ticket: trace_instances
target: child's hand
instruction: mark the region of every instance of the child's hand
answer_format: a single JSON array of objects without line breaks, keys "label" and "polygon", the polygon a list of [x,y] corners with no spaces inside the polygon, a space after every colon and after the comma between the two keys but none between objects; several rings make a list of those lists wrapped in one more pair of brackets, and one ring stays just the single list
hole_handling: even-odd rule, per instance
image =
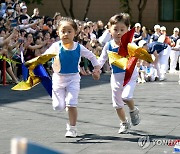
[{"label": "child's hand", "polygon": [[100,79],[100,75],[101,71],[100,69],[94,69],[92,73],[92,76],[94,80],[99,80]]}]

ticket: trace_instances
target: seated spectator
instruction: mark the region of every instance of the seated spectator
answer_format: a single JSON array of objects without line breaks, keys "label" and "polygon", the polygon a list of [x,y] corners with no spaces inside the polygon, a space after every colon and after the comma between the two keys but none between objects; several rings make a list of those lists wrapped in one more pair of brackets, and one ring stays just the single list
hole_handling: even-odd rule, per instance
[{"label": "seated spectator", "polygon": [[160,30],[160,25],[155,25],[154,28],[154,32],[151,36],[150,41],[150,43],[155,42],[157,42],[160,35],[161,35]]},{"label": "seated spectator", "polygon": [[21,8],[19,3],[15,3],[14,7],[14,11],[13,16],[14,18],[18,18],[22,13],[21,12]]},{"label": "seated spectator", "polygon": [[33,11],[33,13],[31,17],[32,20],[36,20],[41,18],[39,14],[39,9],[38,8],[34,8]]},{"label": "seated spectator", "polygon": [[134,42],[137,46],[139,42],[141,39],[142,41],[142,35],[141,28],[141,24],[140,23],[136,23],[135,26],[135,31],[132,42]]},{"label": "seated spectator", "polygon": [[37,31],[31,27],[36,26],[41,22],[41,20],[35,21],[37,22],[32,21],[32,23],[29,23],[29,20],[27,16],[26,15],[22,15],[19,17],[20,25],[18,27],[21,29],[19,30],[23,29],[27,31],[26,32],[30,33],[34,33]]},{"label": "seated spectator", "polygon": [[2,16],[4,15],[6,11],[6,7],[7,7],[5,2],[1,2],[0,13],[0,17],[4,17]]},{"label": "seated spectator", "polygon": [[14,9],[10,6],[9,5],[6,9],[5,14],[4,12],[3,18],[6,19],[13,18]]},{"label": "seated spectator", "polygon": [[107,43],[107,42],[111,40],[111,35],[109,29],[107,29],[103,32],[102,36],[100,36],[98,40],[102,47],[103,46]]},{"label": "seated spectator", "polygon": [[[9,74],[12,79],[13,84],[14,83],[18,83],[19,82],[17,78],[14,74],[14,73],[10,64],[6,61],[6,70],[8,74]],[[8,52],[7,49],[3,48],[5,49],[0,49],[0,55],[7,55]],[[0,59],[0,63],[1,77],[2,77],[3,73],[2,75],[3,69],[3,61],[4,60]]]},{"label": "seated spectator", "polygon": [[30,19],[30,17],[27,13],[27,6],[25,5],[24,4],[21,8],[22,15],[26,15],[28,18],[29,21]]}]

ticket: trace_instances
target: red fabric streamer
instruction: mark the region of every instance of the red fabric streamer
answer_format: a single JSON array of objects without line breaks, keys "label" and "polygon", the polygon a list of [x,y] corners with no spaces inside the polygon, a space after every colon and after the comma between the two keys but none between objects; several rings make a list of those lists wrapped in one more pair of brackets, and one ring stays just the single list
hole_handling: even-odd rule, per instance
[{"label": "red fabric streamer", "polygon": [[[128,56],[128,43],[131,43],[132,40],[134,35],[135,29],[136,28],[132,28],[132,29],[123,35],[121,39],[120,46],[118,53],[120,56],[124,57]],[[123,86],[124,86],[128,83],[131,78],[133,72],[138,59],[138,58],[133,57],[129,57],[128,64],[126,68],[125,79],[124,77],[124,82]]]},{"label": "red fabric streamer", "polygon": [[136,28],[132,28],[132,29],[123,35],[121,39],[120,46],[118,53],[120,56],[125,57],[128,55],[128,50],[127,47],[129,42],[130,44],[132,40],[134,35],[135,29]]},{"label": "red fabric streamer", "polygon": [[124,77],[124,82],[123,86],[125,86],[130,80],[135,67],[137,62],[138,58],[134,57],[130,57],[128,60],[128,64],[126,68],[125,79]]}]

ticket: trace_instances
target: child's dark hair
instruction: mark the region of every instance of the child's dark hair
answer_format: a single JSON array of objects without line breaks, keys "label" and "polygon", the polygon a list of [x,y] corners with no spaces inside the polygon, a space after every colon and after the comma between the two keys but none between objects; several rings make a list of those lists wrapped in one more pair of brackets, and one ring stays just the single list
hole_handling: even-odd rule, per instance
[{"label": "child's dark hair", "polygon": [[111,17],[108,23],[109,26],[111,26],[119,22],[120,22],[124,23],[128,28],[130,25],[130,17],[128,13],[120,13],[118,14],[117,14]]},{"label": "child's dark hair", "polygon": [[76,23],[72,18],[66,17],[62,17],[58,23],[58,27],[60,27],[62,22],[64,22],[64,21],[69,23],[74,29],[76,32],[78,29],[78,27]]}]

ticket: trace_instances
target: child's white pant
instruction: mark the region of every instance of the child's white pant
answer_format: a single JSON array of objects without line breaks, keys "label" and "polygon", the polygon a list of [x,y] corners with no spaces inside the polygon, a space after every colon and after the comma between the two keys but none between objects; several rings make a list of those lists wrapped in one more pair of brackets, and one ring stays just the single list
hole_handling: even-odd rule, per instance
[{"label": "child's white pant", "polygon": [[60,110],[60,111],[64,110],[66,106],[72,107],[76,107],[78,102],[78,97],[80,89],[80,77],[79,73],[71,75],[61,75],[58,73],[53,73],[52,80],[52,105],[54,110]]},{"label": "child's white pant", "polygon": [[164,77],[164,76],[168,69],[168,61],[170,54],[171,48],[168,44],[168,47],[161,52],[159,53],[157,67],[157,73],[160,78],[163,77]]},{"label": "child's white pant", "polygon": [[179,85],[180,83],[180,55],[179,57]]},{"label": "child's white pant", "polygon": [[175,71],[176,69],[177,64],[179,55],[180,55],[180,52],[179,51],[171,50],[170,55],[170,71]]},{"label": "child's white pant", "polygon": [[137,69],[135,68],[130,80],[123,88],[123,86],[125,74],[125,72],[121,73],[116,73],[111,75],[111,83],[112,95],[112,99],[113,107],[116,108],[122,108],[124,105],[124,101],[122,100],[129,100],[133,98],[133,95],[136,84],[137,79],[138,75]]}]

